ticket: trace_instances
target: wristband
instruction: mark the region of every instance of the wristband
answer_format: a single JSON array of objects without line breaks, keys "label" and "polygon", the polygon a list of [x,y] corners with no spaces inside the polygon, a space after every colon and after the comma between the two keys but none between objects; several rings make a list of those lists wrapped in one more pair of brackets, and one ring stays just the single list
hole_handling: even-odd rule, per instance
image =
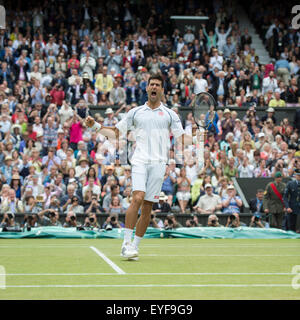
[{"label": "wristband", "polygon": [[93,126],[92,125],[91,129],[97,131],[101,129],[101,125],[99,123],[95,122]]}]

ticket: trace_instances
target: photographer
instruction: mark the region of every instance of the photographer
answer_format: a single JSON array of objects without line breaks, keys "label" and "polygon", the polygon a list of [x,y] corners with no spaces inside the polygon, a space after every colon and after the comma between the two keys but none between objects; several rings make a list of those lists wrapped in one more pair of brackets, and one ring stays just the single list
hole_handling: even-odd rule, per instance
[{"label": "photographer", "polygon": [[97,218],[95,213],[91,213],[85,218],[83,227],[88,228],[98,228],[100,227],[97,221]]},{"label": "photographer", "polygon": [[124,227],[124,224],[118,221],[118,216],[115,214],[111,214],[106,220],[102,226],[102,229],[111,230],[115,228],[120,228]]},{"label": "photographer", "polygon": [[207,227],[225,227],[219,223],[219,219],[218,218],[215,214],[211,214],[210,216],[209,214],[207,225]]},{"label": "photographer", "polygon": [[4,213],[3,219],[0,225],[1,228],[3,228],[3,231],[8,228],[8,229],[12,228],[14,229],[19,228],[19,224],[15,222],[15,215],[13,213],[7,212],[9,213]]},{"label": "photographer", "polygon": [[65,224],[64,222],[63,227],[67,228],[72,227],[77,227],[78,223],[77,224],[76,214],[74,212],[70,211],[67,214],[66,218],[65,219]]},{"label": "photographer", "polygon": [[199,223],[197,215],[192,214],[191,217],[191,219],[186,220],[186,227],[202,227],[201,223],[200,225]]},{"label": "photographer", "polygon": [[158,228],[164,228],[164,224],[162,220],[158,218],[156,218],[156,213],[157,212],[153,211],[152,210],[150,218],[149,227]]},{"label": "photographer", "polygon": [[240,218],[238,213],[234,213],[232,214],[228,217],[227,222],[225,226],[226,227],[235,228],[243,226],[246,226],[246,224],[240,221]]},{"label": "photographer", "polygon": [[178,222],[177,221],[173,213],[169,214],[168,213],[167,217],[164,222],[164,227],[166,230],[170,229],[174,229],[182,227],[182,225]]},{"label": "photographer", "polygon": [[62,226],[60,222],[58,221],[59,217],[58,211],[57,211],[53,209],[45,209],[38,213],[39,220],[39,224],[42,226]]},{"label": "photographer", "polygon": [[104,210],[99,203],[97,199],[97,195],[95,194],[93,194],[92,197],[92,199],[89,206],[86,206],[86,212],[87,214],[92,213],[94,213],[98,214],[106,211],[104,211]]},{"label": "photographer", "polygon": [[264,198],[264,190],[262,189],[258,189],[256,193],[256,198],[250,200],[249,202],[250,210],[253,214],[252,218],[251,219],[249,227],[259,227],[264,228],[266,225],[266,223],[261,220],[262,215],[264,212],[263,200]]},{"label": "photographer", "polygon": [[29,215],[25,215],[24,222],[24,230],[30,231],[32,227],[38,227],[38,218],[37,214],[27,214]]},{"label": "photographer", "polygon": [[53,209],[59,213],[60,214],[62,213],[61,210],[60,202],[57,197],[56,195],[52,195],[50,198],[50,203],[48,209]]},{"label": "photographer", "polygon": [[251,218],[251,220],[249,226],[250,227],[252,227],[265,228],[266,224],[266,223],[262,221],[261,216],[259,213],[255,213]]}]

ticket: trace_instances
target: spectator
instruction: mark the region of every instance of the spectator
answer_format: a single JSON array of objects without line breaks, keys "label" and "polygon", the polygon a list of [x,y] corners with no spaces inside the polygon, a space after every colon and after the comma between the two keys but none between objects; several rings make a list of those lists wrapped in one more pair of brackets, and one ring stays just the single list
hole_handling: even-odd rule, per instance
[{"label": "spectator", "polygon": [[280,98],[280,89],[276,88],[278,89],[275,89],[274,98],[270,100],[269,104],[267,105],[270,107],[285,107],[286,105],[285,101]]},{"label": "spectator", "polygon": [[205,187],[205,195],[200,196],[199,200],[194,208],[197,212],[206,214],[221,213],[222,206],[222,202],[220,196],[213,193],[213,189],[211,184],[206,184]]},{"label": "spectator", "polygon": [[168,196],[166,196],[164,192],[161,192],[159,198],[159,202],[153,204],[153,211],[156,213],[167,213],[171,211],[171,209],[170,204],[166,201],[168,200]]},{"label": "spectator", "polygon": [[232,214],[236,213],[239,214],[242,206],[242,201],[240,197],[236,195],[236,191],[233,185],[229,185],[227,188],[227,193],[229,193],[222,198],[223,213]]},{"label": "spectator", "polygon": [[24,211],[23,205],[21,200],[16,197],[16,193],[14,189],[10,189],[7,196],[1,204],[1,211],[3,214],[8,213],[13,213],[11,214],[19,213],[23,213]]},{"label": "spectator", "polygon": [[186,170],[185,168],[181,168],[180,170],[180,174],[177,181],[177,185],[178,185],[176,194],[181,211],[181,213],[185,213],[186,207],[191,195],[190,192],[191,182],[189,178],[187,178],[186,174]]}]

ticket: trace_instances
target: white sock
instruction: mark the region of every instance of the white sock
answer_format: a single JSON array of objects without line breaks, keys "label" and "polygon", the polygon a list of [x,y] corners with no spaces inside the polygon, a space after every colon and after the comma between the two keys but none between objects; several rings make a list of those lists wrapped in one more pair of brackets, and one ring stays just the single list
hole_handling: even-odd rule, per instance
[{"label": "white sock", "polygon": [[132,233],[133,235],[133,229],[124,228],[124,239],[123,244],[126,243],[131,243]]},{"label": "white sock", "polygon": [[138,249],[139,244],[142,238],[143,237],[140,237],[136,235],[134,237],[133,243],[134,247]]}]

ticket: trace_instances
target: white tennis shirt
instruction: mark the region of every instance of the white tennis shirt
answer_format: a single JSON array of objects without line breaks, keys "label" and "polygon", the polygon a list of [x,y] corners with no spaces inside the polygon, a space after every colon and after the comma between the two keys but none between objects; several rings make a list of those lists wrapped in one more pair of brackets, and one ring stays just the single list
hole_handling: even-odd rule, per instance
[{"label": "white tennis shirt", "polygon": [[166,107],[161,102],[160,106],[152,110],[146,102],[144,105],[136,107],[130,110],[126,115],[116,126],[119,130],[121,134],[125,134],[133,128],[136,139],[136,147],[130,163],[134,164],[167,163],[170,146],[170,130],[175,138],[177,138],[184,134],[181,122],[177,114],[172,110]]}]

